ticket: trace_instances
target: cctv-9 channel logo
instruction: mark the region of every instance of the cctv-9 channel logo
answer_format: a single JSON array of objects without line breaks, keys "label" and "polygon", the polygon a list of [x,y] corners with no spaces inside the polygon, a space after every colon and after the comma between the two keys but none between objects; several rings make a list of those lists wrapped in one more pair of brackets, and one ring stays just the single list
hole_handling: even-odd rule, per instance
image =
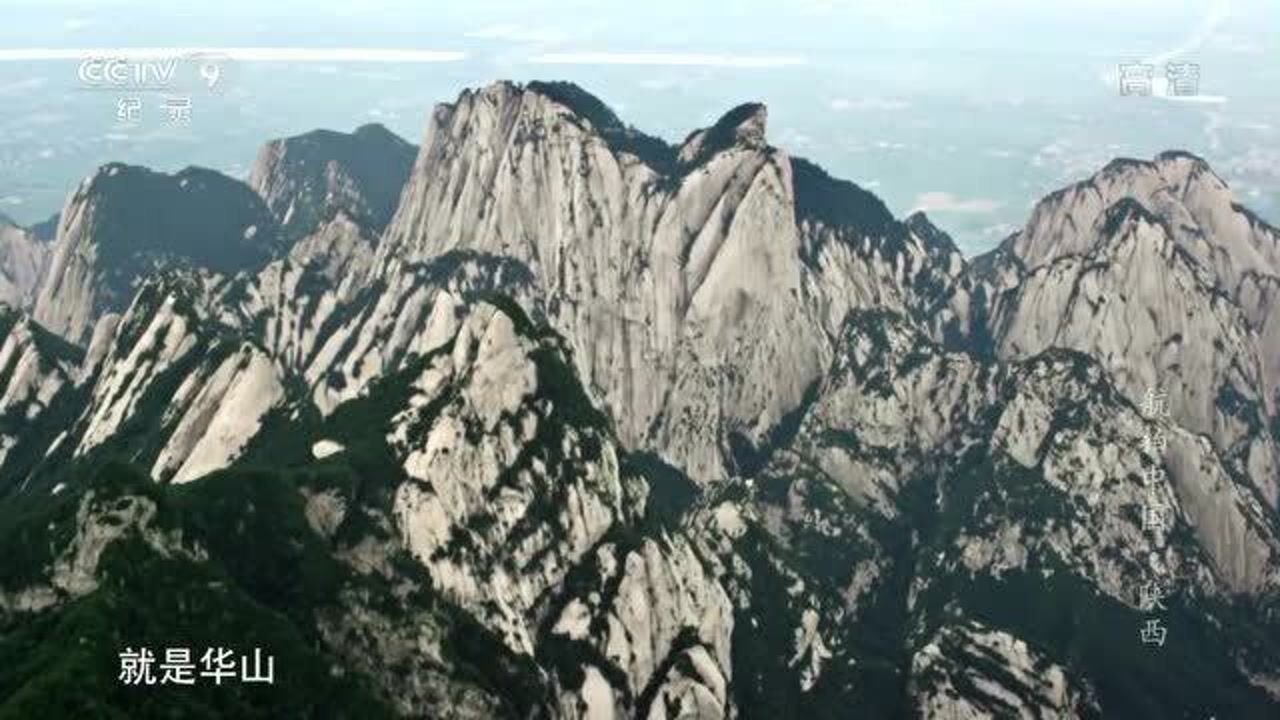
[{"label": "cctv-9 channel logo", "polygon": [[82,86],[93,88],[108,88],[126,90],[161,90],[166,91],[223,93],[237,75],[237,67],[230,57],[217,53],[198,52],[176,57],[96,57],[83,59],[77,68],[77,75]]}]

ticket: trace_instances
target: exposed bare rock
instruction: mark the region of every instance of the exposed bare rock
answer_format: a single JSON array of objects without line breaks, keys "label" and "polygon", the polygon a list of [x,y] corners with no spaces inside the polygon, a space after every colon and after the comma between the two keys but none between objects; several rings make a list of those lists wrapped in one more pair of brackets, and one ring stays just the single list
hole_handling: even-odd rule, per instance
[{"label": "exposed bare rock", "polygon": [[272,351],[273,356],[291,368],[304,370],[332,328],[332,321],[341,317],[343,312],[372,281],[371,274],[375,237],[340,212],[334,219],[294,245],[287,257],[273,262],[253,277],[241,279],[228,289],[228,303],[240,318],[239,324],[254,331],[261,342]]},{"label": "exposed bare rock", "polygon": [[[88,401],[73,429],[72,457],[85,457],[104,445],[117,452],[116,440],[128,436],[136,460],[148,462],[152,477],[182,483],[230,465],[256,435],[266,414],[284,401],[284,379],[276,363],[257,346],[234,338],[231,329],[221,325],[209,306],[225,279],[207,275],[174,274],[147,283],[121,318],[108,317],[100,322],[87,371],[82,380]],[[137,437],[140,428],[145,428],[142,438]]]},{"label": "exposed bare rock", "polygon": [[861,302],[915,305],[918,293],[903,280],[927,275],[925,242],[890,217],[883,205],[851,184],[834,181],[812,165],[793,160],[764,142],[764,107],[745,104],[677,150],[625,127],[599,101],[572,85],[499,83],[461,96],[455,104],[436,107],[400,207],[379,250],[382,260],[427,258],[461,247],[515,257],[532,269],[551,324],[569,340],[578,369],[612,415],[626,445],[659,447],[666,457],[701,480],[750,470],[767,451],[770,434],[801,401],[832,356],[831,336],[848,309]]},{"label": "exposed bare rock", "polygon": [[261,148],[250,174],[249,184],[263,199],[288,241],[310,235],[338,213],[343,213],[375,232],[380,232],[392,217],[417,149],[378,124],[360,126],[351,134],[322,130],[271,141]]},{"label": "exposed bare rock", "polygon": [[87,344],[96,320],[105,313],[126,309],[141,279],[157,269],[191,267],[226,273],[259,268],[279,252],[275,224],[262,202],[246,185],[213,171],[192,167],[170,176],[134,166],[114,163],[102,166],[93,176],[85,179],[65,203],[50,261],[35,302],[34,317],[48,328],[75,344]]},{"label": "exposed bare rock", "polygon": [[229,465],[256,435],[263,417],[285,398],[281,376],[269,357],[251,345],[246,344],[230,354],[216,367],[206,366],[203,371],[190,374],[183,381],[172,400],[165,420],[175,423],[173,431],[152,468],[152,476],[169,478],[173,482],[186,482]]},{"label": "exposed bare rock", "polygon": [[[1089,180],[1048,197],[998,251],[968,264],[946,234],[921,213],[898,221],[875,195],[769,145],[765,106],[747,102],[674,147],[626,125],[602,102],[571,83],[499,83],[435,108],[418,153],[377,127],[279,140],[263,148],[249,189],[200,170],[169,177],[109,164],[69,200],[35,311],[84,352],[16,312],[0,313],[0,502],[0,534],[0,550],[41,559],[0,574],[0,613],[59,613],[65,598],[105,601],[102,566],[128,547],[110,590],[141,600],[132,563],[173,562],[208,582],[209,597],[281,627],[324,678],[352,677],[401,716],[618,718],[938,717],[1255,716],[1274,710],[1280,582],[1276,372],[1280,252],[1275,231],[1242,208],[1202,161],[1180,153],[1112,164]],[[1154,615],[1169,624],[1170,644],[1148,649],[1136,631]],[[89,474],[122,457],[142,472]],[[1142,402],[1149,387],[1165,393],[1168,415]],[[112,487],[132,487],[122,502],[93,500]],[[177,543],[190,530],[204,545]]]},{"label": "exposed bare rock", "polygon": [[39,237],[31,230],[17,226],[0,215],[0,303],[15,308],[29,309],[34,302],[37,290],[48,265],[51,247],[48,241]]},{"label": "exposed bare rock", "polygon": [[158,553],[165,556],[178,554],[197,560],[204,560],[204,552],[198,548],[187,547],[179,534],[159,526],[155,521],[157,507],[151,498],[132,495],[100,497],[93,491],[88,491],[79,500],[71,533],[61,551],[39,579],[26,587],[9,591],[0,586],[0,610],[7,612],[30,612],[43,610],[88,594],[97,589],[101,581],[99,563],[108,546],[134,533]]},{"label": "exposed bare rock", "polygon": [[1152,162],[1117,160],[1088,180],[1049,196],[1038,205],[1026,227],[979,264],[991,298],[988,325],[997,352],[1006,357],[1025,357],[1052,346],[1074,348],[1098,358],[1135,403],[1150,389],[1166,393],[1173,417],[1190,431],[1207,434],[1230,458],[1236,474],[1249,477],[1273,508],[1280,493],[1280,455],[1270,428],[1276,416],[1276,378],[1273,359],[1280,355],[1271,307],[1280,271],[1280,234],[1231,201],[1230,191],[1203,161],[1183,153],[1165,153]]},{"label": "exposed bare rock", "polygon": [[0,305],[0,378],[0,469],[5,468],[10,451],[24,439],[43,449],[56,439],[52,436],[42,438],[32,435],[33,427],[62,391],[74,384],[81,357],[80,351],[43,329],[27,315]]},{"label": "exposed bare rock", "polygon": [[480,305],[460,324],[446,351],[429,354],[407,408],[395,419],[390,439],[409,478],[395,493],[396,522],[411,553],[430,569],[435,582],[443,591],[495,628],[515,651],[533,653],[533,611],[569,570],[623,515],[623,491],[615,449],[603,432],[602,419],[572,407],[573,397],[555,393],[562,361],[546,355],[558,351],[515,329],[517,320],[491,306]]},{"label": "exposed bare rock", "polygon": [[[614,697],[631,714],[643,717],[662,717],[667,701],[688,703],[692,717],[723,717],[727,706],[726,686],[731,675],[730,641],[734,620],[732,603],[692,545],[681,537],[650,538],[630,547],[610,542],[598,546],[580,573],[591,579],[576,587],[552,625],[551,638],[571,644],[582,643],[594,649]],[[580,692],[585,702],[592,688],[585,683]],[[685,662],[692,663],[695,671],[690,673]]]},{"label": "exposed bare rock", "polygon": [[1090,687],[1071,677],[1066,669],[1045,659],[1024,641],[1006,633],[974,623],[944,627],[913,656],[911,667],[911,681],[919,715],[930,720],[974,720],[991,717],[1021,718],[1027,720],[1079,717],[1100,712]]}]

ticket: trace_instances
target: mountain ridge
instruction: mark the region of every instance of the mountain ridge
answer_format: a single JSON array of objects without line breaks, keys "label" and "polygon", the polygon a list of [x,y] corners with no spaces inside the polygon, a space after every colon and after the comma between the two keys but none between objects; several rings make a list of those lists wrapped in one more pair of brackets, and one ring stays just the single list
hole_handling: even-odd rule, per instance
[{"label": "mountain ridge", "polygon": [[[80,607],[147,606],[137,624],[157,638],[177,625],[161,600],[186,598],[180,578],[222,583],[198,616],[211,627],[268,627],[278,652],[304,668],[322,668],[372,714],[465,717],[846,717],[852,707],[882,717],[1262,716],[1280,706],[1280,523],[1275,512],[1275,422],[1266,361],[1276,353],[1268,294],[1274,228],[1255,223],[1203,161],[1181,152],[1109,164],[1088,180],[1046,197],[998,251],[970,262],[923,212],[897,220],[873,194],[767,144],[765,108],[747,102],[674,147],[636,131],[576,84],[495,82],[435,108],[386,224],[350,204],[364,194],[317,192],[315,169],[342,155],[328,134],[308,163],[266,162],[259,183],[234,190],[276,229],[271,252],[217,271],[190,261],[139,274],[128,302],[98,308],[83,355],[15,312],[0,358],[0,543],[20,559],[0,574],[0,658],[21,643],[49,657]],[[0,688],[25,686],[0,715],[76,698],[62,666],[13,663]],[[272,696],[233,696],[243,715],[322,714],[295,684]],[[137,710],[137,698],[109,691],[77,705],[83,713]],[[70,202],[57,243],[96,242]],[[1149,648],[1137,631],[1153,614],[1169,625],[1170,645]],[[1155,614],[1138,587],[1168,580],[1167,611]],[[1154,498],[1169,508],[1168,527],[1152,531],[1143,507]],[[1169,415],[1144,412],[1144,392],[1167,390]],[[288,231],[288,207],[305,196],[315,212]],[[334,715],[359,712],[335,698]]]}]

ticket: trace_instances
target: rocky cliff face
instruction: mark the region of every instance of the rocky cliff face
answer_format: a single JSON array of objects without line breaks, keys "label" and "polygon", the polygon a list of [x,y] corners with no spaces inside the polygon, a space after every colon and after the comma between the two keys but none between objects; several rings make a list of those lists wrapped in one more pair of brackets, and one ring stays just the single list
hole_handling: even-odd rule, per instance
[{"label": "rocky cliff face", "polygon": [[[273,695],[175,696],[176,703],[282,715],[316,712],[320,687],[338,715],[612,718],[889,717],[1260,717],[1276,711],[1280,684],[1280,525],[1275,517],[1276,437],[1272,289],[1278,272],[1276,232],[1238,206],[1205,164],[1182,153],[1119,163],[1041,202],[1024,228],[993,254],[968,262],[922,213],[898,221],[874,195],[768,145],[766,108],[745,103],[674,147],[625,125],[600,101],[570,83],[495,84],[436,108],[412,167],[394,171],[408,151],[376,130],[311,134],[267,145],[249,189],[216,181],[177,203],[190,214],[222,212],[203,242],[245,254],[213,259],[177,242],[165,211],[118,199],[109,169],[69,201],[46,286],[72,289],[66,303],[41,296],[35,315],[86,346],[81,352],[20,313],[4,314],[0,370],[0,553],[0,612],[17,647],[56,650],[62,626],[102,653],[115,647],[74,608],[145,607],[137,623],[162,635],[179,627],[269,635],[298,674]],[[28,665],[0,678],[1,709],[35,713],[49,697],[84,697],[57,675]],[[1161,583],[1170,643],[1157,649],[1139,641],[1151,583]],[[77,706],[87,716],[130,707],[106,690]],[[1168,395],[1169,414],[1146,412],[1142,396],[1154,386]],[[187,180],[116,169],[166,187]],[[1149,527],[1151,503],[1166,510],[1167,526]],[[259,247],[241,224],[270,229]]]},{"label": "rocky cliff face", "polygon": [[339,211],[353,218],[375,231],[382,231],[394,212],[417,149],[378,124],[360,126],[351,134],[320,130],[293,137],[271,141],[260,150],[250,174],[249,185],[260,195],[279,224],[284,238],[293,240],[310,234]]},{"label": "rocky cliff face", "polygon": [[13,308],[29,309],[34,300],[37,289],[48,263],[50,251],[49,243],[35,234],[32,230],[20,227],[0,215],[0,303]]},{"label": "rocky cliff face", "polygon": [[[11,392],[27,392],[27,423],[12,434],[24,463],[7,465],[5,473],[24,485],[36,478],[47,478],[68,462],[99,464],[106,458],[126,455],[158,481],[181,483],[229,466],[257,434],[265,414],[285,401],[284,378],[276,363],[248,337],[220,321],[209,306],[225,281],[217,276],[173,270],[144,281],[132,303],[123,313],[105,315],[97,324],[87,353],[67,343],[28,319],[12,332],[7,344],[26,352]],[[40,390],[29,385],[39,380]]]},{"label": "rocky cliff face", "polygon": [[978,625],[946,626],[913,657],[911,668],[913,692],[918,700],[914,710],[923,718],[981,718],[1005,716],[1022,718],[1081,717],[1100,713],[1091,688],[1073,685],[1063,668],[1042,658],[1022,640]]},{"label": "rocky cliff face", "polygon": [[0,468],[16,467],[21,463],[15,458],[10,458],[10,453],[42,418],[64,390],[74,383],[83,354],[42,328],[24,313],[0,306],[0,382]]},{"label": "rocky cliff face", "polygon": [[849,183],[834,180],[813,165],[792,159],[766,143],[764,106],[745,104],[674,149],[629,129],[583,91],[560,85],[499,83],[435,109],[399,209],[380,251],[382,258],[424,258],[461,248],[517,258],[533,271],[551,324],[571,341],[579,371],[619,422],[620,434],[628,444],[659,447],[667,458],[699,479],[713,479],[756,466],[788,414],[796,410],[832,355],[831,337],[847,309],[864,302],[923,309],[959,268],[959,254],[893,220],[881,202]]},{"label": "rocky cliff face", "polygon": [[279,252],[276,225],[259,198],[245,185],[213,171],[191,167],[171,176],[141,168],[113,163],[102,167],[69,197],[63,210],[47,271],[36,298],[33,315],[44,326],[75,344],[88,343],[95,321],[105,313],[124,310],[140,282],[148,273],[167,268],[194,267],[226,273],[259,268]]},{"label": "rocky cliff face", "polygon": [[1141,399],[1149,389],[1166,393],[1173,417],[1188,430],[1206,434],[1231,457],[1236,474],[1251,479],[1267,502],[1275,507],[1280,484],[1280,463],[1272,427],[1276,416],[1275,360],[1280,351],[1269,302],[1280,276],[1280,234],[1234,203],[1228,189],[1203,161],[1185,154],[1165,153],[1152,162],[1117,160],[1088,180],[1054,194],[1038,205],[1027,225],[987,259],[988,328],[1000,356],[1021,358],[1053,346],[1077,349],[1101,360],[1131,398]]},{"label": "rocky cliff face", "polygon": [[[943,349],[901,316],[862,312],[852,315],[838,358],[791,442],[756,481],[768,531],[779,543],[806,560],[797,564],[811,595],[825,595],[845,613],[824,612],[829,648],[843,635],[864,661],[884,650],[860,638],[895,631],[910,665],[906,691],[926,716],[1029,714],[1046,702],[1052,715],[1088,715],[1097,674],[1081,668],[1109,666],[1108,673],[1148,673],[1142,656],[1107,661],[1106,642],[1051,630],[1054,624],[1083,622],[1106,637],[1132,636],[1141,623],[1140,587],[1172,576],[1184,601],[1242,628],[1254,621],[1277,589],[1280,548],[1270,510],[1260,502],[1247,480],[1231,478],[1225,457],[1205,439],[1173,428],[1167,463],[1138,450],[1141,436],[1154,430],[1109,380],[1105,370],[1087,356],[1055,349],[1012,364]],[[1003,647],[984,652],[1001,674],[979,678],[990,671],[943,652],[934,634],[970,633],[951,623],[996,620],[1010,637],[962,641]],[[1044,653],[1050,666],[1071,651],[1087,655],[1050,688],[1015,678],[1030,661],[1009,654],[1020,643],[1024,653]],[[1182,700],[1159,699],[1155,681],[1148,690],[1099,688],[1101,708],[1138,706],[1162,714]],[[1142,510],[1155,496],[1170,508],[1175,518],[1167,535],[1153,535],[1144,524]],[[1229,640],[1201,638],[1191,652],[1216,657],[1228,667],[1237,662]],[[988,690],[951,696],[934,686],[955,671]],[[824,665],[825,673],[840,677],[845,660],[837,650]],[[886,613],[885,597],[897,597],[903,614]],[[1167,469],[1154,484],[1145,469],[1153,465]],[[1230,685],[1250,686],[1238,669]],[[1201,683],[1193,692],[1221,693]]]}]

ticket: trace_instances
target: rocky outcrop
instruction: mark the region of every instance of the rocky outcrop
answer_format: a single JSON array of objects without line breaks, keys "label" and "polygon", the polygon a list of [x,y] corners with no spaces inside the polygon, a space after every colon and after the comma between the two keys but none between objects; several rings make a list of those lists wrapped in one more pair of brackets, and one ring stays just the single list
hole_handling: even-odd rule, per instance
[{"label": "rocky outcrop", "polygon": [[581,688],[568,687],[560,699],[568,717],[596,717],[604,709],[625,716],[656,718],[688,716],[702,718],[725,717],[733,703],[727,689],[732,675],[731,640],[735,615],[729,598],[694,546],[683,537],[662,535],[633,543],[603,542],[574,573],[571,593],[562,599],[544,644],[591,659],[583,666]]},{"label": "rocky outcrop", "polygon": [[258,346],[239,338],[210,312],[208,303],[218,292],[222,277],[173,273],[147,282],[129,308],[119,317],[109,316],[100,321],[82,380],[86,404],[69,434],[67,448],[73,458],[108,455],[128,450],[136,462],[147,463],[152,478],[183,483],[230,465],[256,435],[266,414],[285,400],[284,377],[273,360]]},{"label": "rocky outcrop", "polygon": [[1273,508],[1280,492],[1280,457],[1270,427],[1276,415],[1274,358],[1280,354],[1267,301],[1280,277],[1280,234],[1234,203],[1225,184],[1198,157],[1168,152],[1152,162],[1116,160],[1090,179],[1051,195],[1038,205],[1026,227],[979,264],[990,302],[986,321],[997,353],[1008,358],[1026,357],[1052,346],[1075,349],[1098,358],[1135,403],[1150,390],[1165,394],[1173,417],[1189,430],[1206,434],[1230,457],[1237,476],[1250,478]]},{"label": "rocky outcrop", "polygon": [[246,185],[213,171],[191,167],[171,176],[132,166],[112,162],[81,183],[65,204],[48,267],[34,305],[33,316],[49,329],[76,344],[88,344],[95,321],[106,313],[125,310],[140,281],[149,274],[164,268],[196,268],[223,273],[259,269],[280,251],[275,224],[262,202]]},{"label": "rocky outcrop", "polygon": [[606,434],[603,419],[562,384],[572,381],[559,358],[547,356],[557,350],[517,330],[519,319],[482,304],[440,339],[451,345],[445,353],[425,348],[425,366],[415,383],[408,408],[394,419],[390,439],[409,479],[396,490],[395,517],[409,551],[430,569],[436,585],[495,629],[516,651],[533,654],[533,610],[562,581],[566,572],[623,516],[624,494],[616,450]]},{"label": "rocky outcrop", "polygon": [[1024,641],[1005,633],[975,624],[944,627],[914,655],[911,665],[911,680],[916,701],[915,710],[921,718],[955,720],[1004,717],[1027,719],[1078,717],[1100,713],[1091,688],[1072,678],[1064,668],[1043,658]]},{"label": "rocky outcrop", "polygon": [[[798,473],[798,467],[840,487],[866,509],[891,518],[911,504],[902,490],[929,475],[957,472],[978,447],[994,461],[992,472],[1035,473],[1034,488],[1002,490],[998,481],[990,487],[962,489],[939,485],[940,500],[975,491],[996,503],[973,518],[979,527],[955,536],[953,550],[968,571],[1000,573],[1001,569],[1025,568],[1030,553],[1049,549],[1099,590],[1126,604],[1133,601],[1132,584],[1149,572],[1152,554],[1164,554],[1162,565],[1206,593],[1264,595],[1280,583],[1280,543],[1247,479],[1232,477],[1223,453],[1201,438],[1161,419],[1145,418],[1118,390],[1103,367],[1082,355],[1055,350],[1016,363],[986,362],[964,353],[948,352],[900,318],[878,313],[854,314],[845,333],[845,348],[801,423],[792,446],[778,456],[772,474]],[[1196,544],[1168,550],[1166,537],[1152,538],[1131,508],[1142,508],[1155,493],[1192,532]],[[1142,436],[1160,433],[1169,440],[1166,457],[1142,449]],[[1035,514],[1016,509],[1023,491],[1046,495]],[[1063,508],[1045,514],[1049,496]]]},{"label": "rocky outcrop", "polygon": [[279,361],[293,368],[304,369],[333,330],[331,326],[372,282],[372,263],[376,237],[340,212],[333,220],[294,245],[287,257],[272,262],[255,276],[238,279],[228,287],[225,305],[237,315],[239,324],[251,330]]},{"label": "rocky outcrop", "polygon": [[47,240],[37,236],[32,230],[20,227],[0,215],[0,303],[15,308],[29,309],[34,301],[37,289],[48,264],[51,246]]},{"label": "rocky outcrop", "polygon": [[319,129],[302,135],[270,141],[260,150],[249,177],[249,184],[262,198],[280,226],[282,235],[290,242],[313,233],[340,212],[375,232],[380,232],[391,218],[413,162],[416,148],[377,123],[359,127],[351,134]]},{"label": "rocky outcrop", "polygon": [[0,305],[0,378],[0,469],[16,467],[13,463],[6,465],[10,452],[22,441],[48,444],[55,437],[39,438],[32,436],[37,423],[61,393],[74,384],[83,353],[41,327],[25,314]]},{"label": "rocky outcrop", "polygon": [[[873,194],[768,145],[766,108],[747,102],[674,147],[625,125],[600,101],[570,83],[494,84],[437,108],[406,180],[381,177],[375,145],[404,160],[406,149],[373,129],[279,140],[264,149],[251,192],[204,190],[191,197],[244,198],[276,233],[238,259],[167,252],[111,182],[171,184],[177,180],[112,165],[68,203],[49,281],[74,291],[43,311],[89,349],[83,353],[13,313],[0,352],[0,438],[11,437],[3,487],[35,508],[0,505],[0,551],[41,553],[38,573],[0,573],[0,613],[57,612],[70,590],[93,602],[104,583],[140,603],[133,565],[174,561],[211,596],[257,618],[259,605],[321,657],[321,678],[355,676],[399,715],[684,718],[882,716],[967,717],[1180,716],[1205,709],[1242,718],[1274,710],[1274,602],[1280,591],[1271,302],[1277,270],[1276,232],[1238,206],[1203,163],[1182,153],[1112,164],[1092,179],[1044,199],[1022,232],[971,264],[923,213],[898,221]],[[126,480],[79,477],[122,456],[141,468],[130,499],[96,521],[73,502]],[[1139,588],[1163,583],[1171,642],[1156,654],[1136,634],[1153,609]],[[158,526],[193,534],[216,562],[135,536]],[[243,216],[225,211],[210,246],[244,248]],[[1167,393],[1170,414],[1147,412],[1142,397],[1153,386]],[[31,528],[49,528],[57,542],[29,543]],[[1161,508],[1168,525],[1150,528],[1149,507]]]},{"label": "rocky outcrop", "polygon": [[668,148],[625,127],[595,99],[572,86],[498,83],[435,109],[398,212],[379,251],[382,260],[427,258],[460,248],[513,257],[532,269],[551,324],[569,340],[580,373],[615,418],[623,441],[631,446],[658,447],[667,458],[703,481],[754,468],[787,414],[795,410],[832,355],[831,336],[848,309],[860,303],[920,306],[947,277],[926,259],[941,250],[891,218],[881,203],[851,184],[833,180],[812,165],[793,160],[765,143],[765,108],[750,103],[732,111],[713,127],[693,134],[681,148]]}]

